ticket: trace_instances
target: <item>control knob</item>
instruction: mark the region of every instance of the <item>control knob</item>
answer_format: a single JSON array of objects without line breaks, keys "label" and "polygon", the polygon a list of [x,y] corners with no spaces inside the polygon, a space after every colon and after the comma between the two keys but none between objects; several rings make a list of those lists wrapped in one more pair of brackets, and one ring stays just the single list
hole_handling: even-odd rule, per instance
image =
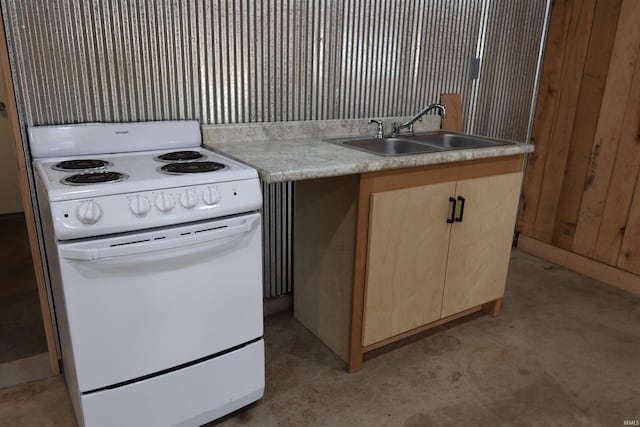
[{"label": "control knob", "polygon": [[180,202],[183,207],[187,209],[190,209],[194,207],[198,204],[198,197],[195,191],[193,190],[186,190],[181,194],[180,198]]},{"label": "control knob", "polygon": [[161,193],[157,196],[156,201],[156,206],[159,210],[163,212],[167,212],[171,210],[175,206],[175,202],[174,197],[169,194]]},{"label": "control knob", "polygon": [[221,196],[217,189],[210,187],[209,187],[204,190],[203,195],[203,199],[206,204],[212,206],[210,205],[215,205],[219,203],[221,198]]},{"label": "control knob", "polygon": [[100,208],[99,204],[92,200],[88,200],[80,203],[77,209],[76,213],[78,220],[85,224],[93,224],[97,222],[101,217],[102,213],[102,209]]},{"label": "control knob", "polygon": [[149,212],[151,205],[148,199],[143,196],[137,195],[131,199],[129,205],[131,212],[137,216],[142,216]]}]

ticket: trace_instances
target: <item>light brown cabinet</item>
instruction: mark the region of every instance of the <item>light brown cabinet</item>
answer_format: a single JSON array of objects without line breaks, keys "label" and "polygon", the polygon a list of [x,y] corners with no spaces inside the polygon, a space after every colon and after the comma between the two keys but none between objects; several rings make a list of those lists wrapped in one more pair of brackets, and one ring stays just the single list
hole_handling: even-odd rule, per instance
[{"label": "light brown cabinet", "polygon": [[461,181],[457,183],[456,193],[465,197],[465,213],[462,222],[456,222],[452,227],[448,256],[447,272],[441,317],[446,317],[499,298],[503,296],[513,236],[522,178],[522,173],[518,172]]},{"label": "light brown cabinet", "polygon": [[294,315],[312,332],[346,361],[350,372],[360,369],[364,353],[481,309],[497,315],[504,289],[522,176],[522,155],[411,168],[296,183],[296,217],[294,233],[296,259],[294,265]]},{"label": "light brown cabinet", "polygon": [[455,181],[424,186],[376,193],[371,195],[371,206],[364,314],[363,343],[366,346],[439,319],[441,313],[449,240],[451,228],[445,221],[451,209],[447,199],[455,193]]},{"label": "light brown cabinet", "polygon": [[365,347],[476,306],[498,299],[503,295],[521,180],[521,172],[452,182],[447,182],[371,194],[363,334],[362,343]]}]

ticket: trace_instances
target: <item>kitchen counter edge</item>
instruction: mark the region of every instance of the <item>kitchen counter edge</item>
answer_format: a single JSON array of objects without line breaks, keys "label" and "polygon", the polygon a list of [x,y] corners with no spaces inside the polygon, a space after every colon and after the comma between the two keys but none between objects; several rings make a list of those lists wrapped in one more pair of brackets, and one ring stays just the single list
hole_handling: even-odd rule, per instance
[{"label": "kitchen counter edge", "polygon": [[534,151],[534,146],[530,144],[518,143],[514,145],[472,149],[465,149],[406,155],[393,157],[381,157],[331,143],[316,138],[312,139],[214,142],[204,140],[204,147],[257,169],[261,181],[269,184],[283,182],[332,177],[422,166],[527,154]]}]

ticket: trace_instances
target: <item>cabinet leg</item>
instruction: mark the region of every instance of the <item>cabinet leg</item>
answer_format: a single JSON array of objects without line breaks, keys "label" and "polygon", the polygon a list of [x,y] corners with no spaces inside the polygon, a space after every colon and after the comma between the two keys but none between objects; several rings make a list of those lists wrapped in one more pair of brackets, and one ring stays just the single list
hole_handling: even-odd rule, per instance
[{"label": "cabinet leg", "polygon": [[363,364],[363,351],[362,346],[351,346],[349,356],[349,360],[347,366],[347,373],[353,373],[358,371],[362,368]]},{"label": "cabinet leg", "polygon": [[482,305],[482,310],[493,317],[497,317],[500,313],[502,302],[502,298],[500,298],[487,303],[486,303]]}]

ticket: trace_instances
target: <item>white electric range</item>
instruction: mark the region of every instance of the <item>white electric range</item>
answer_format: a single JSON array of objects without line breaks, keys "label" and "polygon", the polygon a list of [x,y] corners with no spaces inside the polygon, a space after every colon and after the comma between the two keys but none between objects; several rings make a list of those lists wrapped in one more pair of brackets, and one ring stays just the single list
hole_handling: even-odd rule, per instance
[{"label": "white electric range", "polygon": [[78,421],[84,426],[194,426],[204,424],[261,398],[264,390],[264,358],[262,313],[261,192],[256,170],[200,147],[201,137],[198,121],[169,121],[114,124],[88,124],[33,127],[28,130],[36,177],[36,187],[43,228],[53,304],[57,321],[65,376]]}]

